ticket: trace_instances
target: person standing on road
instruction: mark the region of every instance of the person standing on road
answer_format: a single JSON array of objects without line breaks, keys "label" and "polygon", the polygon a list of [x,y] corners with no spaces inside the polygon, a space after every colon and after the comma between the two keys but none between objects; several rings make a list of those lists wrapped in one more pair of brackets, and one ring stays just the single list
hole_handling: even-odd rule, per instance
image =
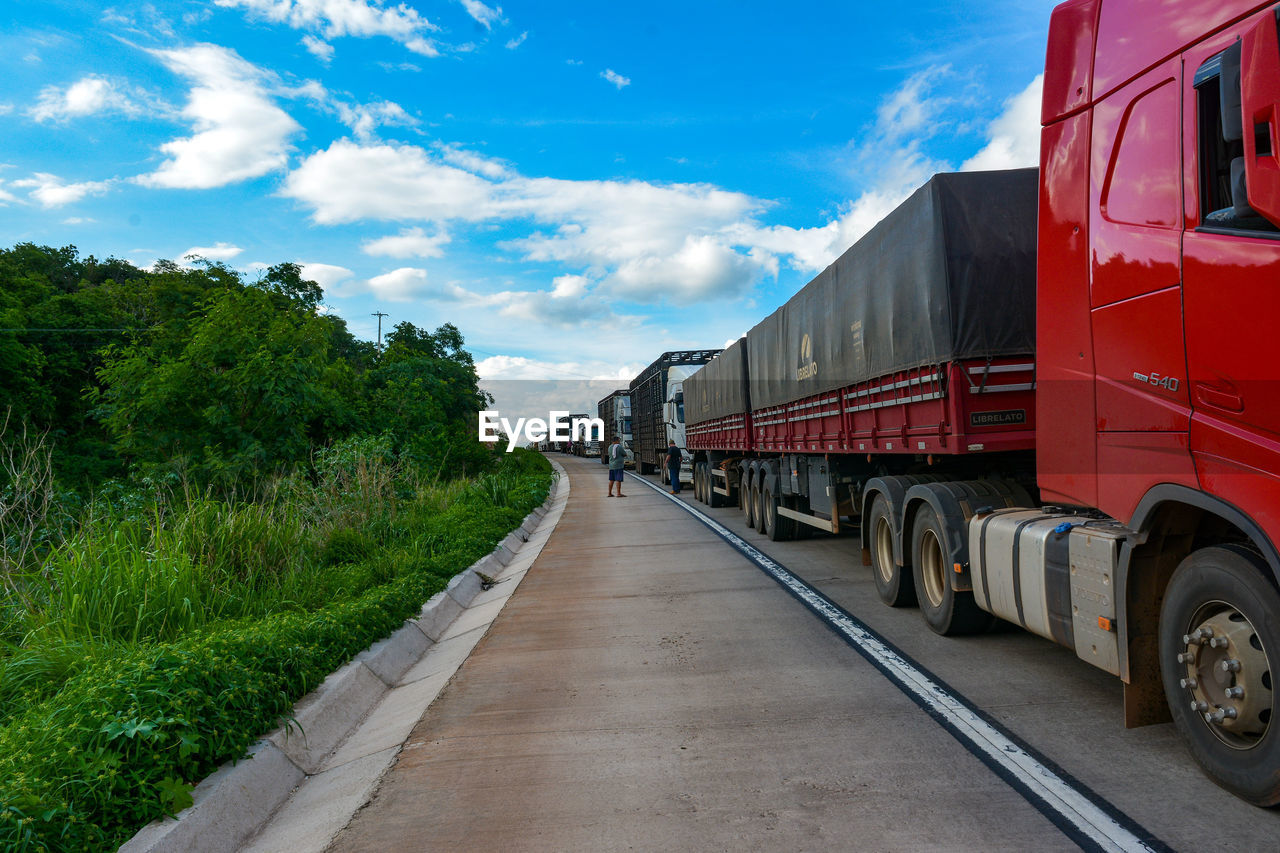
[{"label": "person standing on road", "polygon": [[617,486],[617,497],[626,497],[622,492],[622,485],[624,477],[625,452],[621,444],[620,437],[615,435],[608,450],[609,483],[608,488],[608,496],[613,498],[615,482]]},{"label": "person standing on road", "polygon": [[680,473],[682,462],[682,451],[676,445],[674,440],[669,440],[666,457],[666,463],[668,470],[671,487],[671,494],[679,494],[681,490]]}]

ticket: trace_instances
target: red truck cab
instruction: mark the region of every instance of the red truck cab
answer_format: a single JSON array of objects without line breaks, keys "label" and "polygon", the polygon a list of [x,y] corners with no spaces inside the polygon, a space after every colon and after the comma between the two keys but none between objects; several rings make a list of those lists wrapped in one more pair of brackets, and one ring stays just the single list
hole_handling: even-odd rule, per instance
[{"label": "red truck cab", "polygon": [[1280,656],[1280,553],[1280,361],[1276,318],[1280,317],[1280,141],[1280,66],[1276,6],[1240,0],[1070,0],[1052,13],[1044,82],[1037,262],[1037,478],[1043,502],[1098,509],[1134,530],[1117,568],[1115,582],[1127,719],[1132,725],[1164,718],[1164,698],[1197,760],[1223,785],[1260,805],[1280,802],[1280,726],[1269,726],[1274,700],[1269,659]]}]

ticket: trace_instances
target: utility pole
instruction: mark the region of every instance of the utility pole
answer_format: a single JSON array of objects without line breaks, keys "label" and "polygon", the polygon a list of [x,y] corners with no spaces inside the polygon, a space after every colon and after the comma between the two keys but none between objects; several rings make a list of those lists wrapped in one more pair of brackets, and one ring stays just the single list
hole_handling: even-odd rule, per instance
[{"label": "utility pole", "polygon": [[378,318],[377,336],[377,349],[379,353],[382,351],[382,337],[381,328],[382,318],[390,315],[380,311],[372,312],[371,316],[374,316]]}]

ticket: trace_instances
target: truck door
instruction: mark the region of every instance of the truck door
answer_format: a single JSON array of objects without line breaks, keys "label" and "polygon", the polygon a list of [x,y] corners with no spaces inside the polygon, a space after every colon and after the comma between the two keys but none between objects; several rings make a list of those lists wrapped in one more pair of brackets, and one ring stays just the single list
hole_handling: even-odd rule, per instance
[{"label": "truck door", "polygon": [[1275,537],[1280,525],[1280,407],[1280,358],[1280,228],[1250,208],[1244,177],[1244,134],[1267,131],[1243,120],[1240,102],[1240,36],[1250,22],[1198,45],[1183,56],[1189,80],[1184,88],[1185,212],[1187,224],[1183,242],[1185,330],[1192,415],[1190,440],[1201,488],[1244,510]]},{"label": "truck door", "polygon": [[1186,385],[1181,282],[1182,163],[1179,134],[1181,62],[1176,58],[1156,66],[1100,100],[1095,106],[1090,161],[1090,198],[1091,296],[1096,384],[1098,495],[1100,508],[1117,518],[1128,519],[1147,490],[1159,483],[1173,482],[1196,486],[1188,444],[1190,410]]}]

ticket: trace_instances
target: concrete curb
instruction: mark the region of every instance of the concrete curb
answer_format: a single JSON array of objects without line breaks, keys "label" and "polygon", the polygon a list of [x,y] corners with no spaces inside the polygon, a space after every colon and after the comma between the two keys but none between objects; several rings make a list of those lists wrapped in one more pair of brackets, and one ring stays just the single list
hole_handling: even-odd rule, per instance
[{"label": "concrete curb", "polygon": [[[179,853],[185,851],[216,853],[237,850],[259,833],[304,780],[319,773],[358,727],[432,647],[483,590],[478,571],[492,577],[500,575],[535,530],[540,528],[557,497],[568,498],[564,468],[552,461],[557,474],[545,503],[535,509],[490,553],[454,576],[446,588],[425,603],[419,615],[387,638],[376,643],[330,675],[317,688],[295,704],[292,717],[296,724],[276,729],[254,745],[245,759],[223,765],[193,789],[193,805],[177,816],[150,823],[119,848],[120,853]],[[558,513],[549,522],[548,533],[559,519]],[[387,757],[387,768],[395,758],[394,754]]]},{"label": "concrete curb", "polygon": [[121,847],[119,851],[148,851],[154,853],[213,853],[236,848],[241,840],[250,837],[261,822],[286,800],[293,788],[305,778],[305,773],[271,742],[263,740],[250,749],[248,759],[233,765],[223,765],[193,791],[194,804],[182,812],[179,821],[170,819],[149,824]]}]

